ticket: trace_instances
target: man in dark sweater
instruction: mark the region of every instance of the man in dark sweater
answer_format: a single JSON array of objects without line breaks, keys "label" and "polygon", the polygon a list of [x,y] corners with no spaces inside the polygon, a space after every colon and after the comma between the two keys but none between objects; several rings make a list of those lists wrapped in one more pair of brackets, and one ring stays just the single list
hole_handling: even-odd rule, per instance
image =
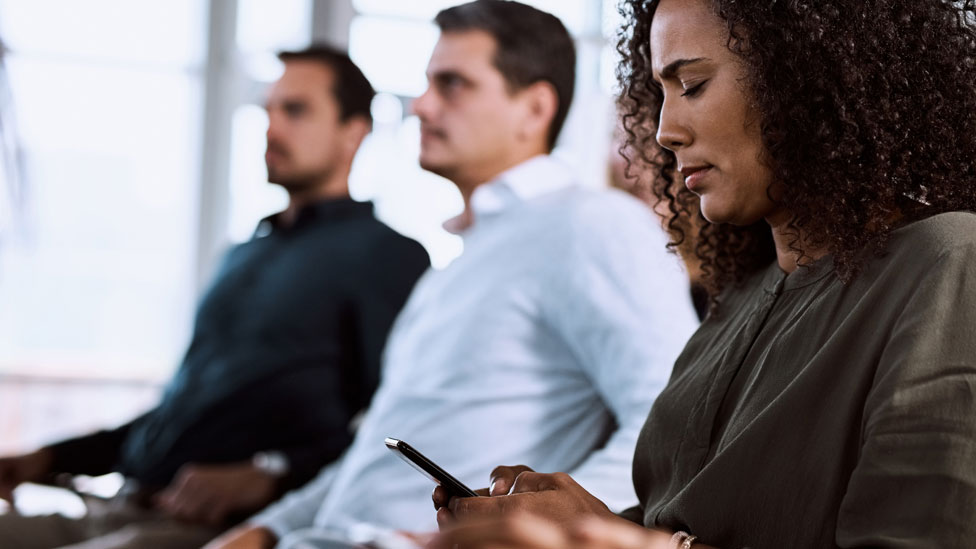
[{"label": "man in dark sweater", "polygon": [[12,501],[12,490],[22,482],[42,482],[59,473],[99,475],[116,470],[126,476],[126,485],[109,510],[91,511],[86,518],[0,516],[0,547],[61,547],[82,543],[87,548],[160,547],[198,547],[234,519],[259,509],[285,491],[307,482],[322,466],[337,458],[351,441],[350,421],[369,401],[378,381],[380,356],[389,328],[420,274],[430,265],[422,246],[375,220],[371,204],[351,201],[348,191],[348,177],[353,157],[371,127],[370,102],[375,92],[346,54],[324,47],[280,54],[287,69],[269,93],[266,161],[270,180],[289,191],[288,208],[260,222],[252,240],[230,250],[213,284],[199,305],[192,341],[181,365],[155,408],[118,428],[60,442],[26,455],[0,458],[0,497]]}]

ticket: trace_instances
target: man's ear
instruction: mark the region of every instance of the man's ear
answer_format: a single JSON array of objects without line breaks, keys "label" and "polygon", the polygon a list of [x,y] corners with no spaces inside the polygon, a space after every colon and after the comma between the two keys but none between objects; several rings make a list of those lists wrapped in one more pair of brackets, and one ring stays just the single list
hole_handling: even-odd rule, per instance
[{"label": "man's ear", "polygon": [[350,157],[355,155],[365,137],[372,131],[372,124],[366,117],[357,115],[351,117],[342,124],[343,142],[343,146]]},{"label": "man's ear", "polygon": [[521,138],[528,140],[541,139],[544,143],[548,143],[548,136],[551,123],[557,112],[559,103],[558,93],[550,82],[540,81],[530,85],[518,92],[524,102],[525,108],[525,113],[519,133]]}]

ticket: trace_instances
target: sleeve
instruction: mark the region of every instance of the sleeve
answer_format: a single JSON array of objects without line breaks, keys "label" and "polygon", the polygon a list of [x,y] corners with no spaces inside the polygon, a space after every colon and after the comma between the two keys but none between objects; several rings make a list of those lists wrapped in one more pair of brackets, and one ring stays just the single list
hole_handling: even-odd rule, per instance
[{"label": "sleeve", "polygon": [[277,487],[277,494],[280,495],[291,490],[299,488],[313,480],[323,467],[323,463],[328,463],[340,450],[334,442],[330,441],[328,443],[317,446],[303,446],[271,451],[279,451],[286,456],[288,463],[288,472],[279,481]]},{"label": "sleeve", "polygon": [[281,499],[248,520],[249,525],[266,528],[273,532],[279,540],[289,533],[301,529],[313,527],[316,516],[332,485],[336,474],[341,463],[341,459],[321,469],[316,478],[301,488],[290,492]]},{"label": "sleeve", "polygon": [[839,547],[924,547],[961,548],[976,545],[976,332],[976,245],[944,252],[927,270],[922,280],[907,282],[912,293],[896,322],[881,357],[873,386],[865,403],[861,451],[839,511],[836,539]]},{"label": "sleeve", "polygon": [[372,284],[359,284],[361,290],[355,306],[354,315],[358,346],[357,354],[361,365],[349,381],[346,394],[350,395],[351,415],[367,407],[379,382],[382,353],[393,322],[405,303],[419,277],[426,271],[430,264],[428,255],[422,246],[416,242],[394,233],[392,241],[378,247],[369,264],[365,266]]},{"label": "sleeve", "polygon": [[641,526],[644,526],[643,522],[644,518],[643,508],[639,505],[635,505],[617,513],[619,517]]},{"label": "sleeve", "polygon": [[129,422],[113,429],[103,430],[87,435],[69,439],[46,446],[53,453],[52,472],[56,474],[61,473],[90,475],[95,476],[112,472],[118,464],[121,448],[132,426],[153,412],[149,412]]},{"label": "sleeve", "polygon": [[632,464],[637,438],[655,398],[667,383],[675,360],[698,323],[691,301],[688,279],[675,256],[667,252],[665,235],[651,212],[640,203],[629,204],[625,203],[596,204],[569,229],[574,235],[565,257],[570,260],[553,277],[557,288],[547,293],[554,302],[548,304],[547,320],[568,344],[616,421],[617,427],[603,448],[593,453],[571,473],[575,480],[614,510],[620,510],[635,504],[637,500],[631,477]]}]

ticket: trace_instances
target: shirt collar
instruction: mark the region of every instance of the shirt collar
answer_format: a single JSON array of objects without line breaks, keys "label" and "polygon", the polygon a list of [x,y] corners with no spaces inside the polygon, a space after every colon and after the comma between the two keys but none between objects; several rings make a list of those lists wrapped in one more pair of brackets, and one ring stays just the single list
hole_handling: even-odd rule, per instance
[{"label": "shirt collar", "polygon": [[[528,201],[543,195],[575,185],[576,181],[573,173],[565,164],[550,155],[542,154],[525,161],[503,172],[490,182],[478,186],[472,194],[470,201],[470,213],[473,217],[472,223],[482,218],[498,214],[520,203]],[[465,218],[466,211],[444,223],[444,229],[455,234],[460,234],[470,225]]]},{"label": "shirt collar", "polygon": [[332,221],[352,217],[360,217],[373,216],[373,202],[359,202],[349,198],[335,198],[322,200],[305,206],[299,210],[294,223],[286,229],[280,226],[279,220],[280,212],[266,217],[259,222],[254,234],[255,238],[265,237],[276,231],[288,231],[300,229],[306,225]]}]

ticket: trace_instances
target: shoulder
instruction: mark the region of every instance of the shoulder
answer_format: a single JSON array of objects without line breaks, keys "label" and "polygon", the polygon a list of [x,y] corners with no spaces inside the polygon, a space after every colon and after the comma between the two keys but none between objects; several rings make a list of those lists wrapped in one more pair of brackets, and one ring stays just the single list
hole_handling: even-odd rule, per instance
[{"label": "shoulder", "polygon": [[424,250],[420,243],[413,239],[402,234],[385,223],[375,218],[369,218],[361,221],[359,226],[356,231],[358,239],[364,244],[373,248],[395,250],[415,251]]},{"label": "shoulder", "polygon": [[657,278],[674,277],[683,281],[685,276],[676,255],[669,252],[667,246],[667,235],[657,215],[645,204],[625,193],[611,189],[589,189],[576,187],[553,193],[540,208],[540,215],[532,222],[538,230],[534,232],[536,243],[548,260],[546,269],[553,269],[565,276],[568,271],[585,278],[586,273],[611,273],[624,279],[645,282]]},{"label": "shoulder", "polygon": [[430,266],[430,258],[425,248],[417,241],[402,234],[383,224],[383,229],[377,237],[373,246],[374,254],[383,255],[388,261],[401,266],[408,264],[413,266],[420,272]]},{"label": "shoulder", "polygon": [[571,187],[555,193],[546,200],[541,200],[538,208],[541,216],[545,217],[547,222],[561,229],[575,240],[591,240],[602,241],[610,237],[617,239],[640,238],[650,233],[663,234],[660,221],[649,207],[630,195],[615,189],[597,189],[577,187]]},{"label": "shoulder", "polygon": [[958,211],[938,214],[909,224],[893,232],[888,252],[895,257],[903,256],[917,261],[927,259],[934,260],[945,257],[969,258],[976,261],[976,213],[964,211]]}]

